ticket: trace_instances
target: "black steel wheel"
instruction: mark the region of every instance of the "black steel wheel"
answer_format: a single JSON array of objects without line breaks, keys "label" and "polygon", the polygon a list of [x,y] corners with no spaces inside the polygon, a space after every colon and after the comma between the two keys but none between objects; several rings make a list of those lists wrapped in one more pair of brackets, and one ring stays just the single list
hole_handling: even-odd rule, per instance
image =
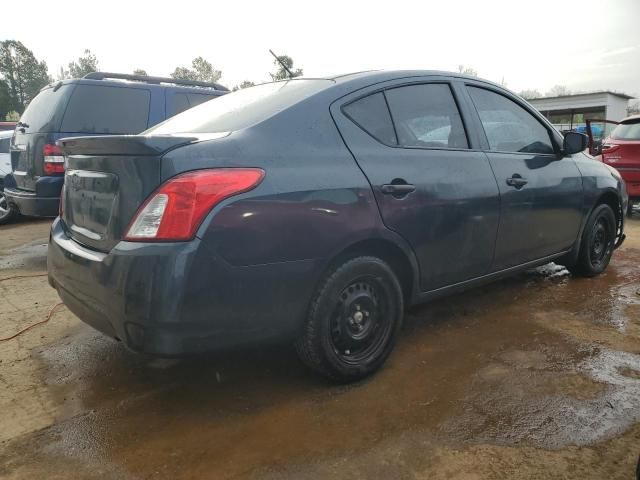
[{"label": "black steel wheel", "polygon": [[590,216],[585,226],[581,242],[580,251],[576,265],[570,268],[571,272],[577,275],[589,277],[597,275],[603,272],[607,267],[609,263],[614,249],[616,233],[616,219],[613,211],[609,205],[601,204],[596,207]]},{"label": "black steel wheel", "polygon": [[332,380],[340,382],[356,381],[376,371],[384,362],[392,349],[402,321],[404,307],[402,291],[399,282],[391,268],[383,261],[374,257],[359,257],[346,262],[329,275],[319,289],[311,305],[304,331],[295,344],[301,359],[315,371]]}]

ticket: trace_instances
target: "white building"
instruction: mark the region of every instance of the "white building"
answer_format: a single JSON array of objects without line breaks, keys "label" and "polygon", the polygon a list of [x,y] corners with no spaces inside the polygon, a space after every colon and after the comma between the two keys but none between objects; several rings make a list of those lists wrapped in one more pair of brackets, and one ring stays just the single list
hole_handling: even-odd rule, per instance
[{"label": "white building", "polygon": [[578,126],[584,125],[587,119],[595,119],[619,121],[627,116],[627,108],[629,100],[635,98],[628,95],[607,91],[599,92],[533,99],[528,102],[542,113],[555,125],[562,130],[572,129]]}]

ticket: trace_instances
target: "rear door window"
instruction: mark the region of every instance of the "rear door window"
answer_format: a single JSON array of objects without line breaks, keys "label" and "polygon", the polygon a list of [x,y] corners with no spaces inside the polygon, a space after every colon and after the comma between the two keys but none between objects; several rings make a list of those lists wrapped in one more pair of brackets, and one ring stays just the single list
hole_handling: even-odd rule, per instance
[{"label": "rear door window", "polygon": [[449,85],[436,83],[430,84],[409,85],[390,89],[385,92],[395,127],[397,132],[399,145],[410,147],[467,149],[469,145],[459,111]]},{"label": "rear door window", "polygon": [[175,92],[171,95],[170,99],[168,111],[169,111],[169,116],[175,115],[184,111],[190,108],[190,103],[186,93],[181,93]]},{"label": "rear door window", "polygon": [[468,86],[468,90],[471,96],[481,120],[491,151],[504,152],[553,154],[554,150],[549,132],[541,122],[525,109],[513,101],[502,95],[483,88]]},{"label": "rear door window", "polygon": [[105,134],[137,134],[146,129],[148,125],[150,98],[150,93],[148,89],[109,86],[87,85],[77,84],[70,99],[60,128],[60,132],[75,132]]},{"label": "rear door window", "polygon": [[343,107],[343,113],[361,128],[374,138],[383,143],[390,145],[397,145],[397,141],[392,121],[383,93],[379,92],[355,101]]},{"label": "rear door window", "polygon": [[215,97],[208,95],[207,95],[191,93],[187,94],[188,100],[189,98],[190,107],[194,107]]}]

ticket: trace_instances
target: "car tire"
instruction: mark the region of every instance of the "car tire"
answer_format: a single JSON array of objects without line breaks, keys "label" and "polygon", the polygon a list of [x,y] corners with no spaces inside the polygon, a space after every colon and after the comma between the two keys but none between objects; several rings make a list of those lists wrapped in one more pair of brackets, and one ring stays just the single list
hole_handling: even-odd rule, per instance
[{"label": "car tire", "polygon": [[9,223],[14,220],[17,216],[17,212],[15,208],[8,203],[6,197],[2,188],[0,188],[0,225],[4,225]]},{"label": "car tire", "polygon": [[403,292],[397,277],[387,263],[378,258],[367,256],[362,256],[347,261],[328,275],[318,289],[311,303],[304,330],[296,342],[296,349],[302,361],[314,371],[334,382],[347,383],[359,380],[371,374],[380,368],[392,350],[401,327],[404,313]]},{"label": "car tire", "polygon": [[588,219],[583,232],[578,259],[575,265],[567,268],[575,275],[586,277],[593,277],[603,272],[607,267],[610,261],[614,248],[617,228],[616,219],[613,211],[609,205],[605,204],[601,204],[596,207],[591,214]]}]

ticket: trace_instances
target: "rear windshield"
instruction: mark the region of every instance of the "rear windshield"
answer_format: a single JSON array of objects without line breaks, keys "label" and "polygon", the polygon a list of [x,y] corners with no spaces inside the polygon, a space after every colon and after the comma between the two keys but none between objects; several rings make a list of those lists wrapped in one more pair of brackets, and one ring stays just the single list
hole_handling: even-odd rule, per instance
[{"label": "rear windshield", "polygon": [[146,129],[148,125],[150,98],[149,90],[141,88],[89,85],[78,84],[75,88],[68,103],[59,132],[69,133],[126,134],[137,134]]},{"label": "rear windshield", "polygon": [[640,120],[637,120],[632,123],[627,123],[619,124],[613,131],[611,135],[611,139],[624,140],[640,140]]},{"label": "rear windshield", "polygon": [[58,130],[63,113],[67,97],[72,88],[70,85],[63,85],[56,89],[50,87],[43,90],[31,101],[22,115],[20,121],[28,126],[27,129],[28,133],[49,132],[54,132]]},{"label": "rear windshield", "polygon": [[11,152],[10,151],[10,146],[11,136],[0,136],[0,154],[7,153]]},{"label": "rear windshield", "polygon": [[256,124],[308,97],[326,88],[334,82],[330,80],[307,80],[302,79],[279,82],[269,83],[240,90],[217,98],[190,109],[146,131],[145,134],[205,133],[215,133],[239,130]]}]

